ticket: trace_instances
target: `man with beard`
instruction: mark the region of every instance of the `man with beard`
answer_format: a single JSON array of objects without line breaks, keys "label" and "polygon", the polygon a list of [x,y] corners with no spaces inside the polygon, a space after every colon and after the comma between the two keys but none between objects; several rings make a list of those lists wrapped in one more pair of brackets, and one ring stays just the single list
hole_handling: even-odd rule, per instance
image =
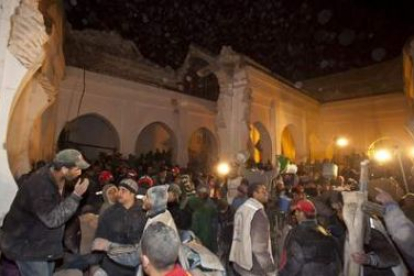
[{"label": "man with beard", "polygon": [[85,161],[79,151],[72,149],[67,149],[57,153],[51,166],[45,166],[34,173],[21,185],[5,219],[1,239],[1,249],[7,258],[16,261],[22,276],[52,276],[54,268],[54,261],[63,256],[63,237],[65,224],[77,210],[79,203],[89,184],[87,179],[77,181],[72,194],[63,199],[63,194],[66,181],[72,181],[79,177],[84,169],[88,168],[89,164]]}]

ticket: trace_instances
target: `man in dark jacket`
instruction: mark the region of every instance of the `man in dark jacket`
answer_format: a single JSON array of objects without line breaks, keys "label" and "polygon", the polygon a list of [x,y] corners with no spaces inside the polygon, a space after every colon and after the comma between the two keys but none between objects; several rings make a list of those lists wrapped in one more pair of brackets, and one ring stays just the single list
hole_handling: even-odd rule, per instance
[{"label": "man in dark jacket", "polygon": [[[99,219],[98,228],[96,234],[96,238],[93,245],[93,250],[108,252],[116,244],[129,245],[133,246],[139,243],[147,220],[141,205],[137,203],[136,196],[138,189],[138,185],[133,179],[123,179],[119,185],[118,202],[114,205],[110,207],[103,213]],[[122,265],[115,262],[105,253],[100,265],[100,270],[110,276],[135,276],[137,266],[132,266]]]},{"label": "man in dark jacket", "polygon": [[10,259],[16,261],[22,276],[47,276],[52,275],[54,267],[54,261],[63,255],[63,237],[65,224],[77,210],[81,197],[88,188],[89,183],[87,179],[77,181],[73,193],[64,199],[62,195],[66,181],[73,181],[81,174],[82,170],[88,168],[89,164],[84,160],[80,152],[72,149],[66,149],[56,155],[52,165],[43,167],[31,175],[22,185],[18,191],[4,222],[1,240],[1,251]]},{"label": "man in dark jacket", "polygon": [[187,209],[182,209],[180,206],[181,190],[179,186],[175,184],[170,184],[168,190],[168,199],[167,208],[170,212],[178,229],[181,230],[188,230],[191,226],[191,216],[192,216],[191,212]]},{"label": "man in dark jacket", "polygon": [[295,206],[295,216],[299,224],[293,229],[289,233],[286,239],[284,249],[282,254],[280,276],[301,276],[308,275],[331,276],[336,276],[340,274],[341,270],[341,264],[339,246],[332,236],[321,226],[316,223],[316,209],[312,202],[308,200],[302,199]]}]

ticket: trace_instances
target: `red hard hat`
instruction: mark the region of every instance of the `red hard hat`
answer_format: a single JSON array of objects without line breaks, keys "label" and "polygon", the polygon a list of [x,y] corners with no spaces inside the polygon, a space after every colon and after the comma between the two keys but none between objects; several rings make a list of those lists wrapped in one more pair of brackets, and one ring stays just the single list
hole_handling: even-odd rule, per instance
[{"label": "red hard hat", "polygon": [[152,178],[150,176],[146,175],[144,176],[142,176],[138,181],[138,186],[141,187],[148,188],[152,187],[154,183]]},{"label": "red hard hat", "polygon": [[104,182],[109,182],[113,180],[114,178],[111,172],[107,170],[102,171],[99,175],[98,180],[99,178],[99,182],[103,183]]},{"label": "red hard hat", "polygon": [[293,209],[296,210],[304,212],[305,214],[314,215],[316,214],[316,210],[315,206],[310,200],[302,199],[297,202]]}]

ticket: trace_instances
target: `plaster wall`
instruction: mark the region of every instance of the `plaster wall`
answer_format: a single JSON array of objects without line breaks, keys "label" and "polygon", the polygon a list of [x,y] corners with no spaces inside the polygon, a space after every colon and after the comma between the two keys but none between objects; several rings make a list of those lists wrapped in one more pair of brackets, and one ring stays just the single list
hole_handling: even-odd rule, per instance
[{"label": "plaster wall", "polygon": [[[321,107],[321,127],[319,135],[323,144],[332,146],[336,136],[346,136],[349,140],[349,146],[340,150],[343,154],[367,152],[370,145],[376,140],[383,137],[390,137],[399,141],[402,148],[408,148],[413,145],[412,139],[405,128],[410,112],[409,106],[403,93],[392,93],[392,94],[349,100],[323,104]],[[332,153],[332,149],[326,147],[328,158]]]},{"label": "plaster wall", "polygon": [[67,67],[66,74],[61,86],[61,92],[58,99],[58,117],[56,137],[59,135],[66,123],[84,114],[96,113],[105,118],[114,126],[120,138],[120,152],[124,154],[136,153],[136,143],[139,135],[150,123],[161,122],[172,130],[177,139],[176,157],[175,161],[184,166],[188,160],[187,151],[187,144],[193,132],[199,128],[204,127],[215,133],[215,103],[205,100],[185,95],[166,89],[85,71],[85,92],[81,101],[84,84],[84,70],[73,67]]}]

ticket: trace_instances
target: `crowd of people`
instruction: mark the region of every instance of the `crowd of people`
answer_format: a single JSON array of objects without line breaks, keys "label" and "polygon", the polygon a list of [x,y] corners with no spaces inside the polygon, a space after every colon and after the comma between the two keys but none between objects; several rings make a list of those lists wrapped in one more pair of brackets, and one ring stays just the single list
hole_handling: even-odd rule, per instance
[{"label": "crowd of people", "polygon": [[[349,252],[349,232],[344,221],[344,204],[343,193],[358,190],[358,171],[348,167],[335,179],[324,178],[321,173],[307,170],[303,165],[297,173],[282,173],[268,164],[249,169],[256,177],[243,176],[235,167],[227,177],[215,175],[210,168],[201,173],[171,165],[167,154],[123,158],[120,154],[104,155],[90,165],[78,150],[68,149],[58,152],[51,163],[38,163],[35,169],[18,181],[19,190],[3,223],[0,238],[1,257],[0,272],[4,276],[92,275],[96,276],[175,275],[255,275],[259,276],[270,275],[348,275],[348,262],[362,266],[363,275],[403,275],[396,270],[414,272],[414,223],[408,214],[414,209],[414,194],[407,194],[399,204],[385,191],[378,189],[375,199],[378,204],[364,209],[364,246],[357,252]],[[261,177],[264,170],[276,172],[269,178]],[[384,228],[374,227],[374,221],[383,222]]]}]

